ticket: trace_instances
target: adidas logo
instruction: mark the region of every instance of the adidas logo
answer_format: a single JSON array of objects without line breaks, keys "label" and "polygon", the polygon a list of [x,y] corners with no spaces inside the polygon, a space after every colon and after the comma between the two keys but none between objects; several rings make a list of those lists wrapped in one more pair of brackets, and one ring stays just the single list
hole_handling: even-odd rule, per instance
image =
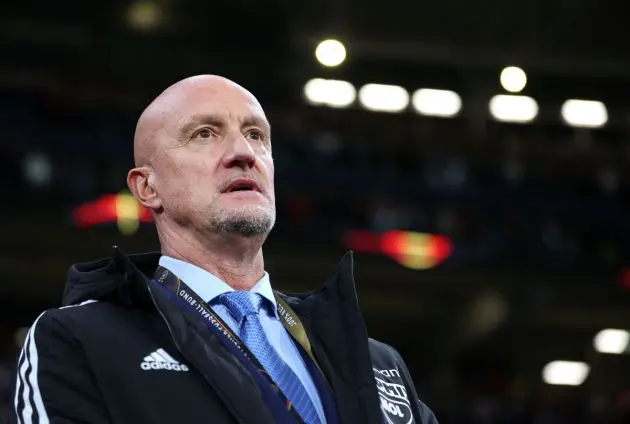
[{"label": "adidas logo", "polygon": [[151,370],[165,370],[180,371],[185,372],[190,370],[186,365],[180,363],[169,355],[164,349],[160,348],[155,351],[148,356],[146,356],[141,364],[141,368],[146,371]]}]

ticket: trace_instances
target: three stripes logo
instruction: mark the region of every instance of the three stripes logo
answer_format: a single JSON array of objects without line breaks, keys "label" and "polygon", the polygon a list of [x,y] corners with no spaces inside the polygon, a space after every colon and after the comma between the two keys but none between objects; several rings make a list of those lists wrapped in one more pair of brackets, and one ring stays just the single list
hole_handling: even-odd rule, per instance
[{"label": "three stripes logo", "polygon": [[190,370],[186,365],[182,364],[170,356],[164,349],[160,348],[154,352],[144,358],[143,362],[141,364],[141,368],[146,371],[153,370],[166,370],[186,372]]}]

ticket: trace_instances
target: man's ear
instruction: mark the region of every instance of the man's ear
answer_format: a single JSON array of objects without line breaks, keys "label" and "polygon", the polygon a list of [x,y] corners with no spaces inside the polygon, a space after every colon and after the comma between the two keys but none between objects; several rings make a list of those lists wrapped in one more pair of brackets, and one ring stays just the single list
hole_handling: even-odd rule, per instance
[{"label": "man's ear", "polygon": [[162,206],[162,204],[158,194],[154,176],[152,169],[147,166],[142,167],[137,167],[130,170],[127,176],[127,184],[129,189],[140,204],[149,209],[154,211],[159,210]]}]

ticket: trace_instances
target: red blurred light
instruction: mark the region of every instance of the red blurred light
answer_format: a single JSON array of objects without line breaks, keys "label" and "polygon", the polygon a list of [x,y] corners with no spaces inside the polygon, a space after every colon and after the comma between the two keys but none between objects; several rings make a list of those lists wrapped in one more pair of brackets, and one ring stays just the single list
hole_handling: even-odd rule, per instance
[{"label": "red blurred light", "polygon": [[360,230],[354,230],[347,233],[345,237],[345,243],[350,249],[360,252],[385,255],[407,267],[417,269],[424,269],[436,266],[450,256],[452,245],[448,238],[438,235],[401,231],[388,231],[380,233]]},{"label": "red blurred light", "polygon": [[431,247],[432,251],[430,255],[440,260],[441,261],[449,257],[452,251],[452,244],[450,240],[446,237],[437,235],[433,235],[432,240]]},{"label": "red blurred light", "polygon": [[105,195],[95,201],[78,206],[73,212],[73,218],[76,225],[83,227],[87,227],[100,224],[107,222],[115,222],[117,218],[116,207],[116,195]]},{"label": "red blurred light", "polygon": [[[98,225],[105,223],[116,223],[121,216],[118,216],[117,203],[121,195],[113,194],[109,194],[103,196],[96,200],[81,205],[75,208],[72,214],[74,223],[80,227],[88,227]],[[137,219],[142,222],[152,222],[152,217],[150,212],[146,207],[139,206]]]},{"label": "red blurred light", "polygon": [[381,237],[377,234],[369,231],[356,230],[346,232],[344,240],[345,244],[352,250],[359,251],[366,253],[381,253],[382,251],[381,245],[382,245]]},{"label": "red blurred light", "polygon": [[392,257],[396,257],[404,254],[407,249],[405,237],[405,233],[398,231],[388,231],[380,235],[381,245],[381,253],[384,253]]}]

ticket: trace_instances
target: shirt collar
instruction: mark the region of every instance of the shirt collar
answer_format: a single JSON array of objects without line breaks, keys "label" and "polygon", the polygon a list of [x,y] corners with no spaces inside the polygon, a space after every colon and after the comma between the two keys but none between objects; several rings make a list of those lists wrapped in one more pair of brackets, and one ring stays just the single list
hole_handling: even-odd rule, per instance
[{"label": "shirt collar", "polygon": [[[167,269],[173,273],[189,286],[202,300],[208,303],[212,303],[220,295],[235,290],[220,279],[209,272],[195,265],[167,256],[161,256],[159,260],[159,265]],[[259,294],[269,301],[272,306],[272,314],[277,317],[277,307],[275,297],[271,285],[268,273],[265,271],[260,280],[254,285],[250,291]]]}]

